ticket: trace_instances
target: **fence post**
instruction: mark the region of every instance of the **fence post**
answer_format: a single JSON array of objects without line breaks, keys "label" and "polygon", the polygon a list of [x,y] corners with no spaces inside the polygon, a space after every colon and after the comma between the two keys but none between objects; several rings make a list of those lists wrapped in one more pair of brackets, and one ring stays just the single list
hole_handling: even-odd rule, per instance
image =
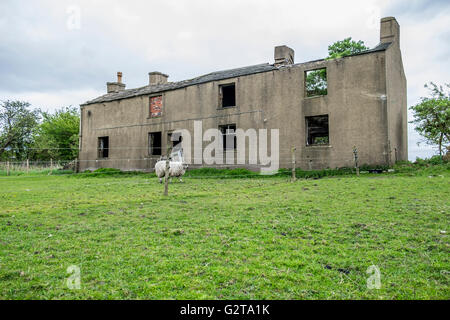
[{"label": "fence post", "polygon": [[164,196],[168,196],[168,188],[169,178],[170,160],[170,153],[171,149],[168,145],[167,148],[167,154],[165,170],[165,179],[164,192]]},{"label": "fence post", "polygon": [[356,146],[354,146],[353,149],[354,159],[356,172],[357,176],[359,176],[359,172],[358,157],[358,152]]},{"label": "fence post", "polygon": [[10,172],[10,165],[8,160],[6,165],[7,169],[7,176],[9,176]]},{"label": "fence post", "polygon": [[296,163],[295,154],[296,148],[294,147],[293,146],[291,150],[292,156],[292,174],[291,181],[294,182],[296,181]]},{"label": "fence post", "polygon": [[50,162],[50,170],[52,170],[53,166],[53,160],[51,157]]},{"label": "fence post", "polygon": [[388,167],[391,167],[391,163],[392,161],[391,156],[392,152],[391,147],[390,140],[388,140],[388,162],[387,160],[388,164]]},{"label": "fence post", "polygon": [[29,159],[27,158],[26,162],[27,174],[29,173]]}]

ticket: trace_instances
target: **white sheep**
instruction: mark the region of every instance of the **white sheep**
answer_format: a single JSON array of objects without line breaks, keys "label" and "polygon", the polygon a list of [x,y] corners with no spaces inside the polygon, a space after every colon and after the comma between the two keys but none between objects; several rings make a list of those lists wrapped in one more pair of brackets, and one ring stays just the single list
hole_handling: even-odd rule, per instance
[{"label": "white sheep", "polygon": [[[180,161],[169,161],[169,177],[178,177],[180,182],[182,182],[182,178],[181,177],[185,174],[187,167],[187,165]],[[162,178],[165,176],[166,160],[159,160],[155,165],[155,172],[156,174],[159,179],[160,183],[162,183]]]}]

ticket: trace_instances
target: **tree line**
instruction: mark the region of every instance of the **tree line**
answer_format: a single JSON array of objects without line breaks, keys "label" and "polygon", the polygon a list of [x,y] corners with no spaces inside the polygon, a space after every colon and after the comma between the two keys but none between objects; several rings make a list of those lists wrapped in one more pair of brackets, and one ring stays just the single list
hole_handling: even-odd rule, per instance
[{"label": "tree line", "polygon": [[79,135],[79,128],[80,116],[77,108],[73,107],[64,107],[59,109],[52,113],[36,109],[32,109],[30,103],[22,101],[12,101],[8,100],[0,102],[0,161],[23,161],[27,159],[31,161],[68,160],[76,159],[78,155]]}]

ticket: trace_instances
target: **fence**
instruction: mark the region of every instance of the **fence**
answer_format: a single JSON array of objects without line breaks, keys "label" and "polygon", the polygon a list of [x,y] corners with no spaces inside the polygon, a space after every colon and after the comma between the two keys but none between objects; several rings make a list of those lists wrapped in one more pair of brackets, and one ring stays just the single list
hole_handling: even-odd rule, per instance
[{"label": "fence", "polygon": [[51,160],[49,161],[32,161],[28,160],[18,161],[8,161],[0,162],[0,172],[1,172],[7,175],[11,175],[15,173],[32,173],[48,171],[57,170],[69,170],[76,171],[77,160]]}]

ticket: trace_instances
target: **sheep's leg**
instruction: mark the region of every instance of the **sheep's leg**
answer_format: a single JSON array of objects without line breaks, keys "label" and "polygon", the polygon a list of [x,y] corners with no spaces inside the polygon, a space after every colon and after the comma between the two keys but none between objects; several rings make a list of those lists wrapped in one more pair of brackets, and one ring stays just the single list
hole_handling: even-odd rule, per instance
[{"label": "sheep's leg", "polygon": [[159,182],[162,183],[162,178],[159,178]]},{"label": "sheep's leg", "polygon": [[179,179],[180,182],[183,182],[181,176]]}]

